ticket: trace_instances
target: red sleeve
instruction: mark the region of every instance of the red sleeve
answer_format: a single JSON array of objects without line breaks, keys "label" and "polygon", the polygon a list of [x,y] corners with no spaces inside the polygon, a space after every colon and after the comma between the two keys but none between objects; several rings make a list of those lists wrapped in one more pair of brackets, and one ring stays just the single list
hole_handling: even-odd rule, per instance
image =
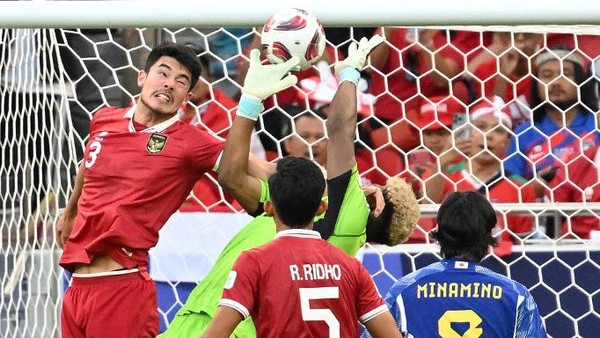
[{"label": "red sleeve", "polygon": [[203,130],[190,126],[193,131],[193,135],[190,135],[190,150],[191,157],[190,161],[193,167],[199,172],[204,173],[216,169],[218,164],[217,162],[224,148],[224,141],[221,139],[214,136]]},{"label": "red sleeve", "polygon": [[246,318],[249,316],[257,298],[258,285],[260,276],[260,271],[258,262],[252,256],[250,252],[243,252],[236,261],[232,269],[224,287],[222,300],[220,301],[219,305],[231,307],[242,314]]},{"label": "red sleeve", "polygon": [[372,279],[367,270],[363,267],[361,263],[357,261],[356,264],[357,268],[356,270],[358,277],[358,286],[357,290],[358,294],[356,298],[356,313],[358,314],[359,320],[362,324],[366,322],[380,314],[388,310],[384,301],[379,294]]}]

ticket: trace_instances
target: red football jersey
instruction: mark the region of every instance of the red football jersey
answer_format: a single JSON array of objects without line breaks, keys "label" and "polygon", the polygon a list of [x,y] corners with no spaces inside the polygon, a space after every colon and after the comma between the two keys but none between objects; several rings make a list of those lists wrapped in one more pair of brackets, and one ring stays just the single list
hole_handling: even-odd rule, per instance
[{"label": "red football jersey", "polygon": [[358,320],[363,323],[389,310],[378,293],[370,276],[361,263],[322,239],[316,231],[294,229],[279,232],[275,240],[258,248],[244,252],[237,260],[229,276],[220,305],[230,307],[241,313],[245,318],[251,315],[255,324],[258,337],[358,337]]},{"label": "red football jersey", "polygon": [[[600,202],[600,175],[599,171],[600,165],[600,147],[596,146],[586,150],[583,154],[578,154],[569,158],[569,162],[568,166],[561,166],[557,172],[555,177],[551,183],[552,193],[549,194],[555,202],[584,202],[591,203]],[[584,216],[573,216],[570,220],[566,218],[562,228],[562,234],[566,234],[570,231],[580,237],[588,239],[592,230],[600,230],[600,220],[597,216],[588,215]],[[569,229],[569,222],[571,226]]]},{"label": "red football jersey", "polygon": [[70,271],[75,263],[89,263],[94,255],[104,254],[128,268],[147,264],[148,250],[156,244],[159,231],[168,219],[179,207],[188,195],[194,184],[203,173],[216,168],[217,162],[224,145],[222,141],[195,127],[181,122],[178,116],[139,132],[135,130],[133,123],[134,108],[105,108],[97,112],[91,122],[89,140],[85,151],[84,164],[85,170],[83,190],[78,203],[78,213],[70,236],[59,263]]}]

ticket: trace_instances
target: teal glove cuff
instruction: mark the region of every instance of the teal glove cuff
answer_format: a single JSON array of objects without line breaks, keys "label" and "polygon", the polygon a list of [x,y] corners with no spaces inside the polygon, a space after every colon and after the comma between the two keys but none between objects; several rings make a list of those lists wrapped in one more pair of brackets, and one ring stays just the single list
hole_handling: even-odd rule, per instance
[{"label": "teal glove cuff", "polygon": [[346,69],[342,70],[339,76],[340,84],[344,81],[350,81],[356,85],[358,85],[358,82],[360,78],[360,73],[356,68],[348,67]]},{"label": "teal glove cuff", "polygon": [[256,121],[261,112],[264,110],[264,106],[261,101],[257,98],[251,95],[247,94],[242,94],[239,102],[238,109],[236,115],[244,117],[254,121]]}]

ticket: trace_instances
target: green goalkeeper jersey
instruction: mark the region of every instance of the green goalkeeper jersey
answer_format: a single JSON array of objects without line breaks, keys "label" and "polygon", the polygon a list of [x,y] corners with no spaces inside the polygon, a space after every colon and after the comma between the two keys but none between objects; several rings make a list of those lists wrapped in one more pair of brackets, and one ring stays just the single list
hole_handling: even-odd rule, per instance
[{"label": "green goalkeeper jersey", "polygon": [[[242,252],[262,245],[275,238],[276,228],[271,216],[261,215],[252,220],[238,233],[230,240],[207,275],[194,289],[184,305],[176,315],[168,330],[159,337],[197,337],[206,329],[209,322],[215,313],[222,295],[222,291],[235,261]],[[324,238],[353,257],[366,241],[366,224],[370,210],[363,192],[359,184],[360,179],[356,165],[352,170],[346,173],[328,181],[328,208],[325,214],[315,218],[314,230],[319,231]],[[233,337],[256,337],[254,325],[250,317],[238,324]],[[268,185],[262,181],[261,203],[269,198]]]}]

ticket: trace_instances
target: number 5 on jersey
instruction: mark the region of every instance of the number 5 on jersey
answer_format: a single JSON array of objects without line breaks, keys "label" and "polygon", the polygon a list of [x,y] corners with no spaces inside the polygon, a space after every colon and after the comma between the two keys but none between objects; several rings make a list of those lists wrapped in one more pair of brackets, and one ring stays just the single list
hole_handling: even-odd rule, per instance
[{"label": "number 5 on jersey", "polygon": [[310,300],[325,299],[339,299],[339,287],[316,287],[314,288],[299,288],[302,318],[305,321],[323,321],[329,326],[329,338],[340,338],[340,324],[338,320],[330,309],[314,309],[310,307]]}]

